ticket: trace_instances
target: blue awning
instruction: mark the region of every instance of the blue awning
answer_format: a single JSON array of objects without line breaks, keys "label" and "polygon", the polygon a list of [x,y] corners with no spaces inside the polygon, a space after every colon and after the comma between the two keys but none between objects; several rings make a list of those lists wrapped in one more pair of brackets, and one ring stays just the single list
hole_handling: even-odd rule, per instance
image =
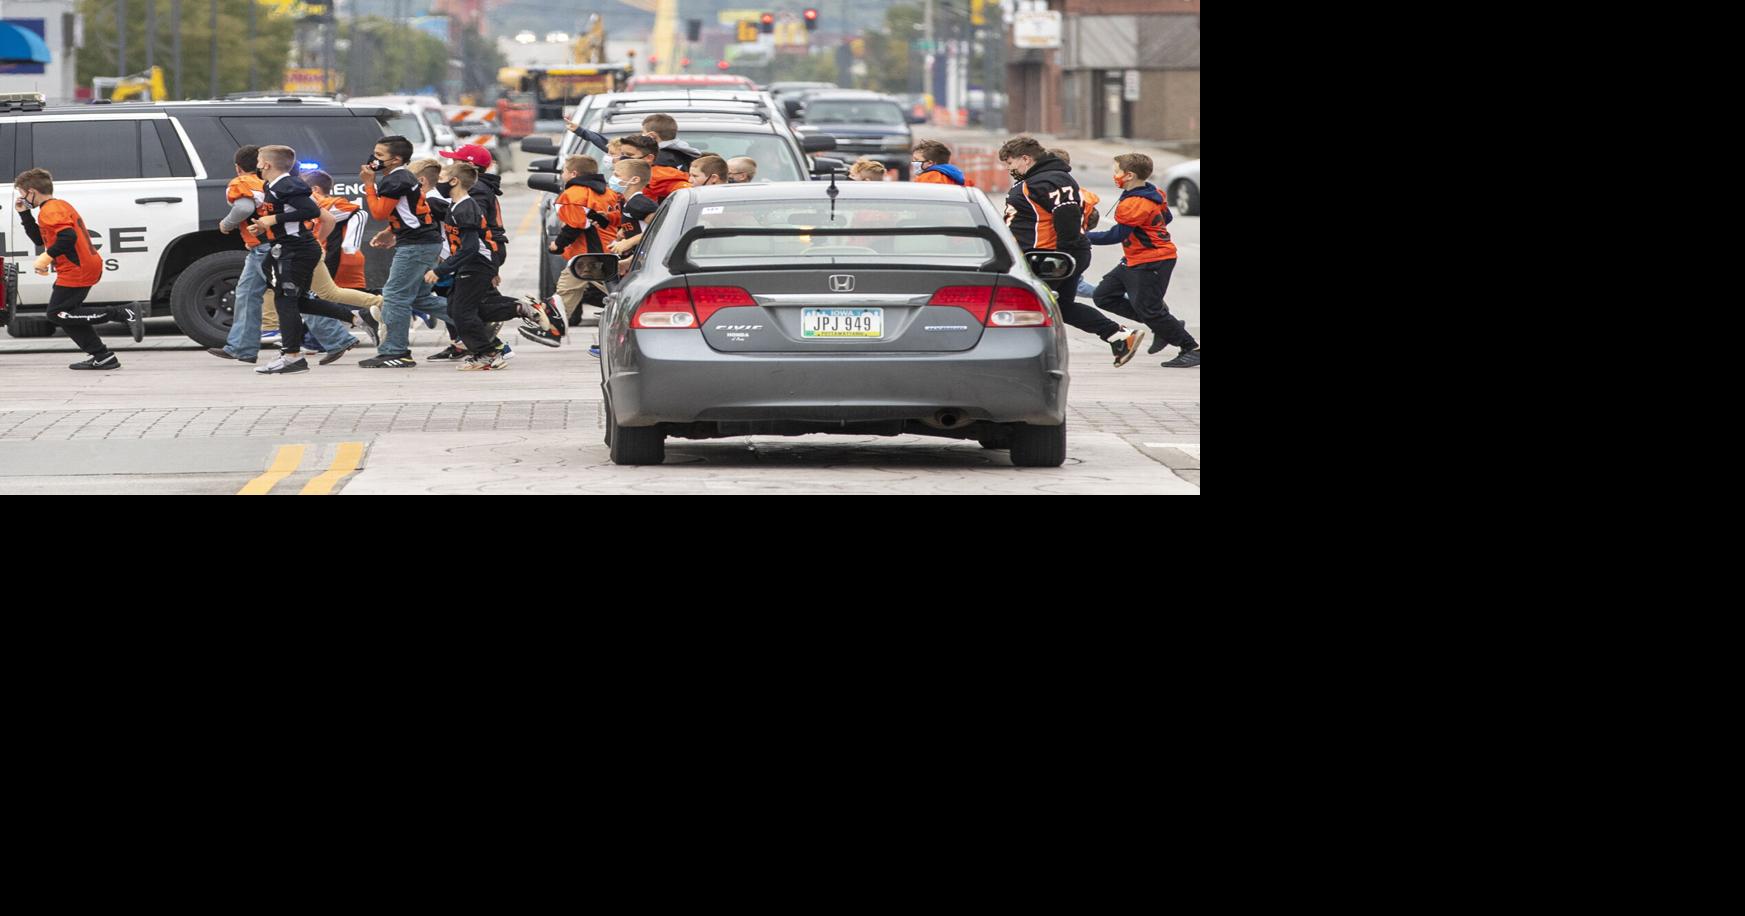
[{"label": "blue awning", "polygon": [[42,38],[33,31],[0,21],[0,63],[12,64],[25,63],[47,64],[51,61],[49,49]]}]

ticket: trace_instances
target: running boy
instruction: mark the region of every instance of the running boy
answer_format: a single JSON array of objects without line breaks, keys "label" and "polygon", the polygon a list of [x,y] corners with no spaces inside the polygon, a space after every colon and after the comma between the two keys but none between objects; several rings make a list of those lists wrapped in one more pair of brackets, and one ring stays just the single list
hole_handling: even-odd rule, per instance
[{"label": "running boy", "polygon": [[307,184],[292,175],[297,162],[295,150],[285,145],[261,147],[258,156],[265,188],[262,207],[266,215],[257,216],[249,228],[274,247],[275,275],[275,302],[281,322],[281,354],[272,364],[255,369],[259,374],[283,374],[308,371],[309,367],[301,352],[303,333],[302,314],[306,312],[349,324],[353,316],[351,309],[308,296],[315,271],[320,264],[321,252],[315,237],[321,214]]},{"label": "running boy", "polygon": [[[47,311],[47,320],[61,328],[91,358],[68,366],[74,370],[112,370],[120,368],[119,362],[95,331],[96,326],[113,321],[129,323],[134,342],[143,342],[143,313],[132,307],[92,307],[83,305],[94,285],[100,280],[105,266],[91,245],[83,220],[72,206],[54,196],[53,176],[48,170],[33,167],[15,178],[16,208],[25,231],[33,243],[46,250],[34,260],[35,274],[47,276],[52,266],[56,278]],[[41,209],[40,224],[30,211]]]},{"label": "running boy", "polygon": [[1158,337],[1149,352],[1154,354],[1170,343],[1182,348],[1175,358],[1161,364],[1168,368],[1197,367],[1200,363],[1199,345],[1182,321],[1170,314],[1164,298],[1178,253],[1166,227],[1173,218],[1161,193],[1148,181],[1154,169],[1150,157],[1134,152],[1115,157],[1115,183],[1124,190],[1115,211],[1116,225],[1088,236],[1092,244],[1122,244],[1124,262],[1109,273],[1095,289],[1094,300],[1098,308],[1145,323]]}]

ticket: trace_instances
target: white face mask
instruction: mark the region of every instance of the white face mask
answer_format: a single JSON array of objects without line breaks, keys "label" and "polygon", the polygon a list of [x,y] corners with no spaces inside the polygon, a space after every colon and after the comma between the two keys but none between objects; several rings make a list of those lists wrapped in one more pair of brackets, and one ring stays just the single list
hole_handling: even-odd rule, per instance
[{"label": "white face mask", "polygon": [[922,173],[926,167],[925,163],[921,161],[912,161],[911,166],[911,171],[912,175],[918,175]]}]

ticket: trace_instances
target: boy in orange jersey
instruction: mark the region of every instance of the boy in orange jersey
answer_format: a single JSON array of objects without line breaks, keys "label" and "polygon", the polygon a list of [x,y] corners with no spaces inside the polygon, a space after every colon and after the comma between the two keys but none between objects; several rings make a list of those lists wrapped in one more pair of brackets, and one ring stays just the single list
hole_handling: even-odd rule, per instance
[{"label": "boy in orange jersey", "polygon": [[[105,266],[94,250],[81,217],[71,205],[54,196],[53,176],[48,170],[33,167],[15,178],[16,208],[26,233],[33,243],[46,249],[33,264],[36,274],[47,276],[53,267],[56,279],[47,310],[47,319],[61,328],[91,358],[68,367],[75,370],[111,370],[121,368],[118,360],[97,335],[94,327],[112,321],[129,323],[135,343],[143,341],[143,313],[132,307],[94,307],[82,305],[102,275]],[[30,211],[40,209],[40,220]]]},{"label": "boy in orange jersey", "polygon": [[1115,183],[1124,190],[1114,214],[1116,225],[1087,237],[1094,244],[1122,244],[1124,263],[1108,274],[1096,288],[1094,298],[1097,308],[1144,322],[1156,335],[1156,342],[1148,352],[1155,353],[1171,343],[1181,348],[1180,354],[1161,365],[1170,368],[1198,367],[1200,360],[1199,345],[1180,320],[1171,315],[1164,299],[1178,253],[1166,227],[1173,218],[1161,193],[1148,181],[1154,169],[1150,157],[1132,153],[1115,157]]},{"label": "boy in orange jersey", "polygon": [[584,300],[597,306],[603,304],[604,282],[615,278],[614,264],[610,258],[577,256],[610,254],[613,243],[617,240],[622,217],[620,196],[609,188],[607,179],[599,173],[596,161],[588,156],[571,156],[564,162],[563,189],[557,201],[557,213],[563,228],[549,249],[563,256],[567,264],[559,277],[556,290],[572,327],[582,324]]}]

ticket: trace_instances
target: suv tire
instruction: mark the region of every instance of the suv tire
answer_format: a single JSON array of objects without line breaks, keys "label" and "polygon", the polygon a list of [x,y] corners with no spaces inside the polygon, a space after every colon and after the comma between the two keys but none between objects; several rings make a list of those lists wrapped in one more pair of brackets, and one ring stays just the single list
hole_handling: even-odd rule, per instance
[{"label": "suv tire", "polygon": [[1066,456],[1066,426],[1064,422],[1058,426],[1033,426],[1021,423],[1012,426],[1010,456],[1014,465],[1020,467],[1059,467],[1064,463]]},{"label": "suv tire", "polygon": [[13,317],[7,326],[9,336],[20,339],[29,338],[44,338],[52,336],[55,332],[56,326],[45,318],[18,315]]},{"label": "suv tire", "polygon": [[233,293],[241,274],[247,255],[245,251],[223,251],[203,257],[181,272],[173,284],[170,295],[172,313],[181,331],[204,347],[223,347],[228,339],[230,320],[225,303],[226,297]]}]

